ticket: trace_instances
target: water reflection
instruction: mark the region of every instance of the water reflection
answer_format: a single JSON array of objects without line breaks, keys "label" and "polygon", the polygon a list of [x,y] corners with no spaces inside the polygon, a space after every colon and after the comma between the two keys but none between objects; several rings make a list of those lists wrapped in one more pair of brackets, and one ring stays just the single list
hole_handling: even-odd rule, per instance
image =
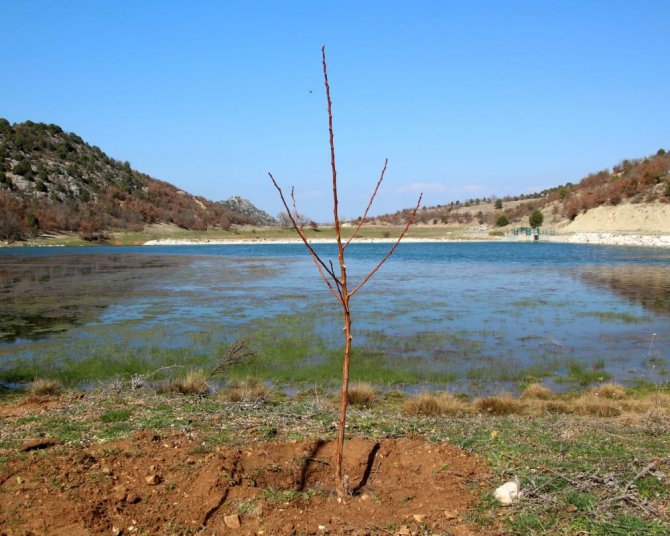
[{"label": "water reflection", "polygon": [[110,305],[125,297],[160,274],[169,276],[169,270],[189,261],[184,257],[174,257],[135,255],[92,255],[86,256],[20,257],[4,257],[0,269],[0,300],[2,304],[0,315],[0,341],[12,342],[20,338],[38,339],[89,321]]},{"label": "water reflection", "polygon": [[602,289],[608,290],[636,305],[641,305],[645,310],[670,316],[670,271],[668,267],[658,266],[624,265],[618,266],[601,266],[587,268],[579,272],[580,277],[587,283]]}]

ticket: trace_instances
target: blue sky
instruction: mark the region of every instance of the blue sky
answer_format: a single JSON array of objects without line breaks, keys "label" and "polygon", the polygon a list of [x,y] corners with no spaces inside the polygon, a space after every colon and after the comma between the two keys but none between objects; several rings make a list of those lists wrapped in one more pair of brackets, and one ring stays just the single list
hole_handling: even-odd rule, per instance
[{"label": "blue sky", "polygon": [[573,180],[627,158],[647,155],[662,147],[670,150],[670,5],[669,1],[462,1],[307,2],[98,0],[20,1],[0,0],[3,44],[0,48],[0,116],[12,122],[31,121],[56,123],[139,170],[215,201],[240,194],[272,214],[279,213],[280,203],[266,173],[270,170],[285,187],[295,186],[301,212],[323,222],[331,218],[327,121],[319,49],[326,44],[334,107],[334,119],[343,216],[354,217],[362,212],[386,157],[390,158],[387,177],[373,214],[412,206],[421,190],[428,206],[473,197],[526,193]]}]

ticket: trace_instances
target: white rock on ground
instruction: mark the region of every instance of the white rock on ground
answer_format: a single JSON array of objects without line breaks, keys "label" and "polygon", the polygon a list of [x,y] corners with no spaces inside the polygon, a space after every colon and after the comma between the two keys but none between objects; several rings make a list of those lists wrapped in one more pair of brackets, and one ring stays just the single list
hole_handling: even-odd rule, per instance
[{"label": "white rock on ground", "polygon": [[518,480],[507,482],[496,489],[494,493],[494,496],[502,506],[508,506],[517,501],[521,496],[519,484]]}]

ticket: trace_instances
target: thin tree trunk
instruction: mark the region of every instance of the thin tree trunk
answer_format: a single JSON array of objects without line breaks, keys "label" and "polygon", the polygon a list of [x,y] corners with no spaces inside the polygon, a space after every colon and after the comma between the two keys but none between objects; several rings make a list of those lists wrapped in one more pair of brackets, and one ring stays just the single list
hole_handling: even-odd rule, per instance
[{"label": "thin tree trunk", "polygon": [[[343,473],[343,461],[344,441],[347,409],[350,367],[350,358],[352,337],[351,332],[351,317],[349,309],[348,296],[344,307],[344,330],[345,342],[343,363],[340,407],[338,421],[338,431],[336,447],[336,491],[339,497],[343,499],[348,495],[347,483],[344,478]],[[347,296],[345,292],[343,296]]]}]

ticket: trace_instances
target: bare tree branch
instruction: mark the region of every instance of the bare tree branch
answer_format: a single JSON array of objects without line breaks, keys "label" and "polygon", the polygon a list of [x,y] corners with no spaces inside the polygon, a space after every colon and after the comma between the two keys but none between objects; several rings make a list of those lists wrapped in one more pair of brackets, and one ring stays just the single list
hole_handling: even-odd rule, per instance
[{"label": "bare tree branch", "polygon": [[293,211],[294,217],[297,222],[299,226],[300,230],[304,230],[304,225],[301,219],[299,211],[298,211],[295,197],[294,192],[294,187],[292,187],[291,190],[291,196],[293,208]]},{"label": "bare tree branch", "polygon": [[[333,271],[326,265],[313,248],[303,230],[298,224],[291,211],[286,201],[285,197],[281,188],[276,181],[271,173],[268,173],[275,187],[278,191],[282,202],[284,205],[288,215],[294,228],[300,237],[310,253],[315,264],[321,276],[331,292],[338,302],[342,303],[341,283]],[[326,272],[333,280],[337,288],[337,292],[326,275]]]},{"label": "bare tree branch", "polygon": [[399,237],[382,260],[377,265],[374,269],[370,271],[357,287],[349,293],[350,297],[354,295],[381,267],[392,254],[395,250],[406,233],[414,221],[422,199],[422,192],[418,199],[417,204],[412,213]]},{"label": "bare tree branch", "polygon": [[385,159],[384,165],[379,179],[369,201],[368,205],[356,228],[352,234],[348,239],[344,245],[345,249],[354,238],[355,238],[359,231],[361,227],[366,221],[368,212],[371,207],[380,187],[380,186],[383,181],[386,170],[387,169],[388,159]]},{"label": "bare tree branch", "polygon": [[329,139],[331,162],[332,183],[333,193],[333,204],[334,224],[337,242],[340,253],[340,261],[342,264],[342,259],[343,249],[341,237],[338,204],[337,179],[337,174],[335,158],[332,107],[329,82],[327,72],[325,46],[322,46],[322,64],[324,76],[324,82],[327,100],[327,105],[329,129]]}]

